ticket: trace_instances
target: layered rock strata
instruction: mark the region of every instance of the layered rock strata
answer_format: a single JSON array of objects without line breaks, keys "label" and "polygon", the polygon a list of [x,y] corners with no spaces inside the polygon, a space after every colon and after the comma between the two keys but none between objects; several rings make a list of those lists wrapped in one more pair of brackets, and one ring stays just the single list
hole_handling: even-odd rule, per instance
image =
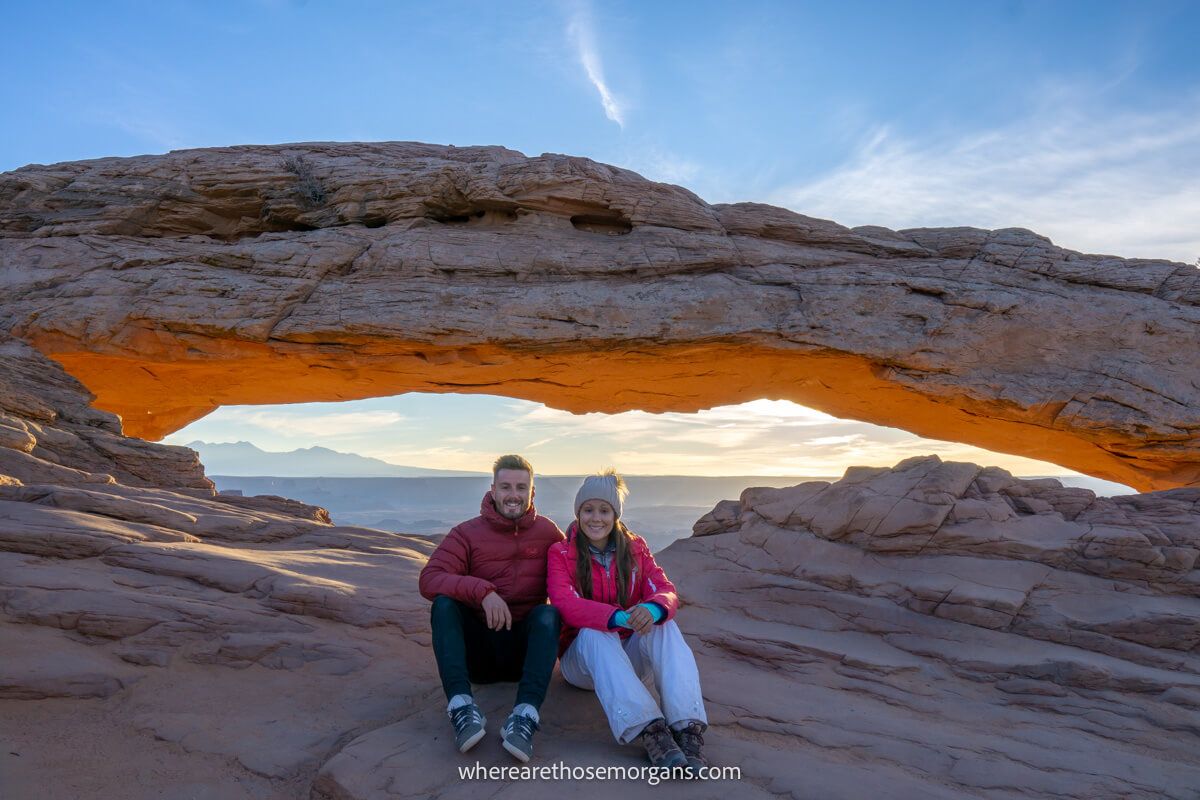
[{"label": "layered rock strata", "polygon": [[710,663],[737,662],[719,673],[739,680],[721,696],[730,706],[724,723],[763,737],[787,753],[774,763],[805,775],[806,785],[773,783],[797,797],[1195,797],[1200,763],[1200,576],[1195,567],[1200,545],[1200,493],[1193,489],[1109,499],[1047,481],[1016,480],[1001,470],[920,457],[887,469],[852,469],[839,483],[810,483],[787,489],[751,489],[736,503],[724,503],[697,524],[696,537],[674,544],[664,556],[675,574],[686,574],[685,598],[694,611],[688,622]]},{"label": "layered rock strata", "polygon": [[98,407],[120,414],[128,434],[156,439],[223,404],[341,400],[416,391],[481,392],[538,400],[571,411],[689,410],[764,397],[790,399],[830,413],[1050,461],[1144,490],[1200,485],[1200,270],[1181,263],[1076,254],[1026,230],[849,228],[759,204],[709,205],[685,190],[585,159],[554,155],[527,158],[511,150],[384,143],[234,147],[23,168],[0,176],[0,325],[57,360],[96,394]]},{"label": "layered rock strata", "polygon": [[187,448],[160,445],[124,436],[119,417],[91,406],[94,396],[59,365],[23,342],[0,332],[0,488],[6,483],[52,484],[62,486],[82,484],[168,487],[205,496],[216,494],[194,451]]}]

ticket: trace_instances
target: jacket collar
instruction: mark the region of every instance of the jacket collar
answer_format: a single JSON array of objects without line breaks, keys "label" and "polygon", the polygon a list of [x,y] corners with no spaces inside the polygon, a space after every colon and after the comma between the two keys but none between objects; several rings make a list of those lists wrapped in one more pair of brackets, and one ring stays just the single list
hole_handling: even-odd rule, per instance
[{"label": "jacket collar", "polygon": [[610,536],[604,549],[602,550],[589,541],[588,546],[590,552],[596,555],[603,555],[615,552],[616,546],[614,537]]},{"label": "jacket collar", "polygon": [[532,526],[538,518],[536,507],[532,504],[526,513],[515,521],[500,514],[495,507],[492,493],[490,489],[484,496],[481,505],[481,515],[488,524],[495,529],[507,532],[514,532],[514,526],[518,530],[525,530]]}]

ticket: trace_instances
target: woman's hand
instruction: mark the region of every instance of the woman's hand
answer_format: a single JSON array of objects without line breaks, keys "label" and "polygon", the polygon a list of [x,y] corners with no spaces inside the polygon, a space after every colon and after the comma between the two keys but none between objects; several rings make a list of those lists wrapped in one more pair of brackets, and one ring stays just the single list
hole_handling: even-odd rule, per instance
[{"label": "woman's hand", "polygon": [[641,604],[638,604],[626,610],[629,616],[628,624],[636,633],[644,635],[650,632],[654,623],[654,618],[648,608]]}]

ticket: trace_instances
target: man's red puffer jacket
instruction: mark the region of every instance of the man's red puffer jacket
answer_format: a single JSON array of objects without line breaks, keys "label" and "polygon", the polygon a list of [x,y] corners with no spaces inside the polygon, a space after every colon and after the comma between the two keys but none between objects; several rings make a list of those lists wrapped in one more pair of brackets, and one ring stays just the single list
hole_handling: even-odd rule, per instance
[{"label": "man's red puffer jacket", "polygon": [[[568,527],[566,540],[553,545],[548,552],[547,589],[551,603],[560,611],[563,623],[560,639],[560,657],[583,627],[607,631],[609,618],[621,607],[618,603],[615,562],[607,570],[593,558],[589,559],[592,572],[592,599],[581,598],[575,578],[575,537],[580,535],[575,522]],[[639,536],[631,534],[631,549],[635,560],[627,608],[642,602],[655,602],[667,612],[658,625],[674,618],[679,602],[675,587],[655,560],[647,543]],[[633,634],[626,628],[618,628],[622,640]]]},{"label": "man's red puffer jacket", "polygon": [[520,519],[510,520],[497,511],[490,490],[481,501],[481,515],[453,528],[432,554],[419,576],[419,590],[422,596],[431,601],[439,595],[445,595],[474,608],[482,620],[481,602],[493,590],[507,603],[515,621],[521,620],[535,607],[546,602],[546,568],[548,547],[563,540],[564,535],[552,520],[538,515],[533,505]]}]

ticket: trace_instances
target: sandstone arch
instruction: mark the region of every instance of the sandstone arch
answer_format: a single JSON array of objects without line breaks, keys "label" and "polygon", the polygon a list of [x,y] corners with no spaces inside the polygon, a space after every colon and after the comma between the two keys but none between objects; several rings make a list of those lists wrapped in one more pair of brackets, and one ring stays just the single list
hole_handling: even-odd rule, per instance
[{"label": "sandstone arch", "polygon": [[530,158],[506,149],[386,143],[234,147],[23,168],[0,176],[0,327],[53,357],[97,395],[96,406],[122,415],[126,434],[156,439],[224,404],[343,400],[416,391],[483,392],[532,399],[572,411],[689,410],[761,397],[790,399],[827,412],[1037,458],[1146,490],[1200,484],[1200,270],[1180,263],[1081,255],[1026,230],[848,228],[761,204],[709,205],[687,191],[584,159],[553,155]]}]

